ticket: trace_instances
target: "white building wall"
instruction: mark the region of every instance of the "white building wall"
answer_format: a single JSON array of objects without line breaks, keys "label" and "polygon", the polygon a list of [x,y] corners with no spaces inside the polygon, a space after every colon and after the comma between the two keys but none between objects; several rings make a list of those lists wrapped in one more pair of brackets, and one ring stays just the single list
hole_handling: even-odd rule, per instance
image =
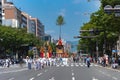
[{"label": "white building wall", "polygon": [[3,18],[2,25],[14,27],[18,28],[19,26],[19,21],[15,19],[4,19]]}]

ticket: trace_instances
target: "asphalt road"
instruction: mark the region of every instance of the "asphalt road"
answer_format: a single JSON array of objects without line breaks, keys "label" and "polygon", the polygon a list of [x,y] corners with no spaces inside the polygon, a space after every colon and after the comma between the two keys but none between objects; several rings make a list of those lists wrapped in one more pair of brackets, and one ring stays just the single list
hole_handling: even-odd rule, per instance
[{"label": "asphalt road", "polygon": [[21,68],[15,67],[17,68],[11,68],[7,69],[7,68],[3,70],[4,69],[0,69],[0,80],[120,80],[120,71],[106,68],[102,67],[99,66],[95,64],[91,64],[90,68],[86,68],[88,67],[83,63],[71,63],[67,65],[59,65],[48,67],[43,68],[45,69],[39,70],[33,70],[35,69],[28,70],[28,69],[24,67],[25,68]]}]

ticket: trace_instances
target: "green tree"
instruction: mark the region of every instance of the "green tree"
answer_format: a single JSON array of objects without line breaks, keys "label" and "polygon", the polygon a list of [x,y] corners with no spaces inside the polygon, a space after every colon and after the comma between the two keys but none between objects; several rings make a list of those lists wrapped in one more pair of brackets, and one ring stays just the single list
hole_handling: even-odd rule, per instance
[{"label": "green tree", "polygon": [[34,53],[33,55],[33,50],[28,50],[28,55],[29,57],[33,57]]},{"label": "green tree", "polygon": [[18,28],[14,28],[5,26],[0,26],[0,36],[1,34],[0,39],[0,49],[1,55],[6,55],[6,53],[12,53],[12,55],[14,51],[14,54],[20,52],[20,51],[25,49],[21,49],[22,45],[30,46],[32,43],[33,46],[37,46],[38,47],[39,45],[40,47],[43,42],[38,38],[34,35],[29,33],[27,33],[25,29]]},{"label": "green tree", "polygon": [[62,15],[58,16],[58,17],[56,21],[56,23],[59,27],[60,26],[59,38],[61,39],[61,26],[64,25],[65,21],[64,23],[64,19]]},{"label": "green tree", "polygon": [[[104,7],[107,5],[111,5],[113,8],[115,5],[119,5],[120,4],[120,0],[101,0],[101,5],[100,9],[96,12],[92,13],[91,18],[90,16],[90,21],[82,26],[81,29],[83,29],[88,30],[92,28],[96,28],[100,31],[98,36],[97,39],[99,43],[99,50],[102,51],[103,51],[103,46],[104,42],[107,42],[106,46],[107,50],[111,50],[108,52],[112,52],[112,47],[113,49],[116,44],[116,42],[118,38],[118,36],[120,32],[120,26],[119,28],[120,24],[120,19],[119,17],[115,17],[115,13],[114,12],[111,14],[106,14],[104,11]],[[79,43],[80,45],[84,43],[86,44],[91,42],[90,41],[90,40],[85,41],[82,39],[80,39]],[[85,33],[81,33],[81,35],[88,35],[89,37],[90,33],[87,32]],[[91,44],[93,41],[94,45],[96,43],[94,43],[96,39],[92,39],[92,40]],[[91,46],[93,46],[92,44]]]}]

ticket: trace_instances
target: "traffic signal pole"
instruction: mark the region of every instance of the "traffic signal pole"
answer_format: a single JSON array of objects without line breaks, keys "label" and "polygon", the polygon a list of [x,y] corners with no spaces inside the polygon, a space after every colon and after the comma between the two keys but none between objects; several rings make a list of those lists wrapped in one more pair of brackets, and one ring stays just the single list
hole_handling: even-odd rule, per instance
[{"label": "traffic signal pole", "polygon": [[[84,39],[91,38],[96,38],[98,36],[74,36],[74,38],[86,38]],[[80,30],[80,33],[86,32],[90,32],[95,33],[99,31],[97,30],[92,29],[90,30]],[[96,56],[98,59],[99,55],[99,49],[98,44],[98,40],[96,40]]]}]

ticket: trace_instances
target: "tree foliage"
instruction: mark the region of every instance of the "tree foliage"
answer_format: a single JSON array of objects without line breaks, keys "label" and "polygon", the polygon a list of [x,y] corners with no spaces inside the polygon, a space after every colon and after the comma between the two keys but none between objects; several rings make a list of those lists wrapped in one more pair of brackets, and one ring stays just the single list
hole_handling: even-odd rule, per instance
[{"label": "tree foliage", "polygon": [[12,50],[16,52],[16,51],[20,50],[20,47],[24,45],[28,45],[27,46],[31,45],[34,46],[32,45],[37,46],[41,46],[42,42],[43,41],[39,41],[41,40],[32,34],[28,33],[27,34],[24,28],[23,29],[15,28],[8,27],[4,26],[0,26],[0,49],[1,53],[5,53],[9,51],[11,54]]},{"label": "tree foliage", "polygon": [[[112,52],[112,50],[116,44],[117,38],[118,40],[118,36],[120,33],[120,17],[116,17],[114,12],[111,14],[106,14],[104,11],[104,7],[107,5],[111,5],[113,7],[116,5],[120,4],[120,0],[101,0],[101,6],[99,10],[98,11],[91,14],[90,21],[82,26],[81,29],[81,30],[85,30],[96,29],[100,32],[98,32],[99,34],[98,33],[97,38],[92,39],[88,40],[90,39],[80,39],[79,44],[80,45],[86,44],[87,46],[91,46],[93,49],[94,47],[93,51],[94,50],[97,48],[93,45],[96,45],[95,42],[98,41],[99,49],[100,52],[104,51],[103,50],[103,45],[106,38],[106,47],[108,51],[109,49],[109,52]],[[91,32],[90,34],[90,32],[85,32],[87,33],[81,33],[81,35],[90,36],[91,36]],[[88,50],[92,50],[91,49],[92,48],[88,47]],[[79,45],[79,49],[78,47],[79,51],[81,49]],[[82,48],[87,48],[83,46],[82,46]],[[92,35],[96,35],[94,34],[92,34]]]},{"label": "tree foliage", "polygon": [[64,23],[64,18],[61,14],[60,17],[59,15],[56,21],[56,23],[59,27],[60,26],[59,38],[61,38],[61,26],[64,25],[65,21]]}]

